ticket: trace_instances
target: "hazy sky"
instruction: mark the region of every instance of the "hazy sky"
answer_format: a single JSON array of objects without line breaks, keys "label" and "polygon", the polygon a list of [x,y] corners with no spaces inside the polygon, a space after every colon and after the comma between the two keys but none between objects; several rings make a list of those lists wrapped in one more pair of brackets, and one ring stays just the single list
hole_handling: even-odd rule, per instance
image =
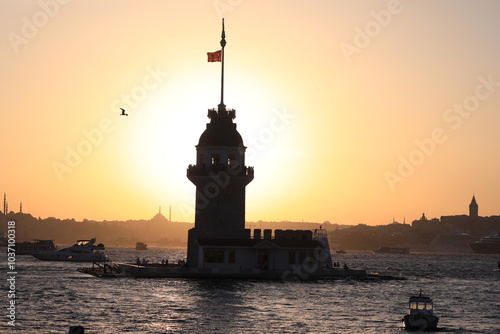
[{"label": "hazy sky", "polygon": [[[255,180],[247,186],[246,220],[329,221],[342,224],[384,224],[393,220],[411,222],[425,212],[427,217],[466,213],[473,192],[477,199],[480,215],[500,215],[500,21],[499,1],[417,1],[251,0],[148,1],[54,0],[28,1],[0,0],[0,193],[7,192],[10,210],[17,211],[22,200],[24,210],[35,216],[84,219],[137,219],[153,217],[161,204],[166,215],[171,204],[173,220],[194,221],[194,186],[186,177],[186,167],[195,162],[195,146],[208,121],[206,109],[216,107],[220,99],[220,63],[208,63],[206,53],[220,49],[221,17],[225,18],[227,45],[225,51],[225,104],[237,110],[235,121],[247,147],[247,164],[255,167]],[[128,117],[119,116],[120,107],[127,109]]]}]

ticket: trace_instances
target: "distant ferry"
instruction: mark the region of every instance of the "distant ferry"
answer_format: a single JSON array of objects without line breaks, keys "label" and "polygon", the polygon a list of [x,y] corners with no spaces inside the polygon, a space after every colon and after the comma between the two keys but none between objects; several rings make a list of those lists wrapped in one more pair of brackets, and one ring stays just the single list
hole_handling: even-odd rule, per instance
[{"label": "distant ferry", "polygon": [[16,255],[31,255],[43,251],[52,251],[58,249],[53,240],[45,240],[35,239],[35,241],[31,242],[28,241],[16,243],[15,247]]},{"label": "distant ferry", "polygon": [[142,242],[137,242],[136,245],[136,250],[147,250],[148,248],[147,249],[147,244]]},{"label": "distant ferry", "polygon": [[475,252],[473,253],[482,254],[500,254],[500,235],[496,234],[498,235],[483,238],[473,243],[468,243],[469,247]]},{"label": "distant ferry", "polygon": [[379,247],[378,249],[373,251],[374,253],[381,254],[410,254],[410,252],[409,248],[405,248],[387,247]]}]

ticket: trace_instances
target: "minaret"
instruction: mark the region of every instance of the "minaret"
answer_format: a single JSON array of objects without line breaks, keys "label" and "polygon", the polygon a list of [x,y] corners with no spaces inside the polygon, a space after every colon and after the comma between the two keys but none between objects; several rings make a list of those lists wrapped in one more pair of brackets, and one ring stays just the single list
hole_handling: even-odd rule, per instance
[{"label": "minaret", "polygon": [[197,242],[198,238],[223,239],[250,239],[249,231],[245,229],[245,186],[253,180],[253,168],[245,166],[245,147],[241,136],[236,129],[236,124],[232,122],[235,117],[235,110],[227,110],[223,102],[223,71],[225,39],[224,22],[223,20],[221,45],[222,49],[222,60],[221,101],[217,109],[208,109],[208,116],[210,120],[200,138],[196,150],[196,164],[188,166],[187,177],[196,187],[196,204],[195,227],[188,231],[188,265],[192,267],[198,267],[198,249]]},{"label": "minaret", "polygon": [[4,195],[3,208],[3,214],[6,215],[7,213],[7,205],[6,198],[6,194],[4,191]]},{"label": "minaret", "polygon": [[478,217],[478,204],[476,202],[475,197],[473,194],[472,200],[469,206],[469,216],[472,217]]},{"label": "minaret", "polygon": [[20,208],[19,212],[22,213],[22,200],[20,203]]}]

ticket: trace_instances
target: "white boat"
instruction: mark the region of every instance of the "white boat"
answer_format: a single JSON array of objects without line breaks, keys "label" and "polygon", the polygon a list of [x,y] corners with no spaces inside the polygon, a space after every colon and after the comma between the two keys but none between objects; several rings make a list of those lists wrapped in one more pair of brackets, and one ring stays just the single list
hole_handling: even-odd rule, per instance
[{"label": "white boat", "polygon": [[103,244],[94,245],[96,240],[95,238],[88,240],[79,240],[72,246],[64,248],[58,250],[44,251],[33,254],[34,257],[40,260],[49,261],[60,261],[83,262],[100,262],[109,261],[106,255],[100,251],[105,249]]},{"label": "white boat", "polygon": [[429,297],[423,296],[421,290],[418,296],[411,296],[409,300],[409,310],[408,314],[404,316],[401,320],[404,324],[405,329],[409,330],[424,331],[432,331],[437,329],[439,318],[433,314],[433,300]]}]

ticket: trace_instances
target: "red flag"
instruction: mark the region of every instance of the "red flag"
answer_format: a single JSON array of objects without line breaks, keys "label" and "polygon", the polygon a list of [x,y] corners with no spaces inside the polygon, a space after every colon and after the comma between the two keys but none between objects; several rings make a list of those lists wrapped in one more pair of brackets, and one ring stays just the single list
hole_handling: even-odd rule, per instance
[{"label": "red flag", "polygon": [[208,62],[221,62],[222,60],[222,52],[223,51],[219,50],[215,52],[207,52],[208,58]]}]

